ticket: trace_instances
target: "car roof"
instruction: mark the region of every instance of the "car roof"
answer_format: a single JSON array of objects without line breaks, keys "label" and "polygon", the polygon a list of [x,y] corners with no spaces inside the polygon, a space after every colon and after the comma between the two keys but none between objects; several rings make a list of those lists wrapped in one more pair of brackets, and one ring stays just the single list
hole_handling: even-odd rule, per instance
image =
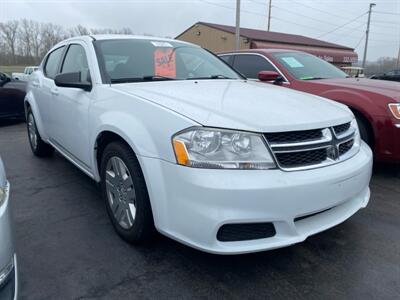
[{"label": "car roof", "polygon": [[75,41],[84,41],[90,43],[97,40],[111,40],[132,39],[144,40],[155,41],[168,42],[172,42],[189,45],[199,47],[199,46],[194,44],[182,41],[169,38],[164,38],[149,36],[134,35],[116,34],[101,34],[97,35],[85,35],[72,37],[61,41],[51,48],[48,53],[53,51],[55,49]]},{"label": "car roof", "polygon": [[289,52],[293,52],[306,53],[306,52],[290,49],[242,49],[240,50],[236,50],[219,52],[218,54],[222,54],[241,53],[261,53],[259,54],[268,53],[276,53]]},{"label": "car roof", "polygon": [[110,40],[131,39],[147,40],[154,41],[175,42],[193,45],[193,44],[186,42],[169,38],[165,38],[150,36],[137,35],[115,34],[99,34],[97,35],[85,35],[73,37],[62,41],[62,42],[59,43],[73,42],[71,41],[82,40],[88,41],[101,40]]}]

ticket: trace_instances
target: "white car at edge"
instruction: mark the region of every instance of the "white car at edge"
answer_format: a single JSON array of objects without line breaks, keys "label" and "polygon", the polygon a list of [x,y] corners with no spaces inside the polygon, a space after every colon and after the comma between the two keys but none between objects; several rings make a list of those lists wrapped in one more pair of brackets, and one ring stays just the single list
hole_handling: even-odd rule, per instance
[{"label": "white car at edge", "polygon": [[18,282],[17,259],[15,248],[13,235],[12,220],[10,194],[10,185],[7,180],[5,171],[1,157],[0,158],[0,300],[13,300],[18,299]]},{"label": "white car at edge", "polygon": [[238,254],[282,247],[303,241],[309,236],[339,224],[367,205],[370,195],[369,184],[372,166],[372,152],[361,140],[353,114],[343,105],[307,94],[244,79],[214,55],[197,46],[179,41],[149,37],[103,35],[77,37],[59,43],[47,54],[38,71],[32,75],[25,101],[29,138],[32,150],[36,156],[50,156],[55,149],[102,186],[102,193],[109,215],[118,234],[131,243],[140,242],[150,237],[155,230],[188,245],[207,252],[223,254]]}]

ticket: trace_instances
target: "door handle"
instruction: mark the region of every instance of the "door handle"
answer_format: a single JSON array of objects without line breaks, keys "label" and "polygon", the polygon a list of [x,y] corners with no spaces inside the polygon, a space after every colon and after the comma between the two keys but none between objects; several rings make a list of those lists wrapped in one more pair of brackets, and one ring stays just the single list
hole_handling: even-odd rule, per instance
[{"label": "door handle", "polygon": [[39,86],[39,82],[35,81],[33,81],[32,84],[34,87],[38,87]]},{"label": "door handle", "polygon": [[59,93],[58,89],[55,88],[51,90],[51,94],[55,95],[55,96],[59,94]]}]

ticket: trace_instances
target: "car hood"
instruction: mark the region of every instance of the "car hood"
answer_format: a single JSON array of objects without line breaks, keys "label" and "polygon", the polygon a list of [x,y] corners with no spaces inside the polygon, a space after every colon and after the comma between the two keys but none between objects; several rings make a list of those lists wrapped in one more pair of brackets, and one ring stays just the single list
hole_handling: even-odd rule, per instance
[{"label": "car hood", "polygon": [[370,79],[364,78],[335,78],[333,79],[327,79],[308,81],[310,85],[311,84],[319,85],[330,86],[337,88],[343,88],[380,94],[391,98],[400,99],[400,83],[396,82],[387,81]]},{"label": "car hood", "polygon": [[111,86],[120,92],[145,99],[172,110],[193,120],[200,124],[208,126],[265,132],[316,129],[348,122],[353,116],[346,106],[320,97],[284,88],[251,81],[239,80],[190,80],[188,81],[169,81],[141,83],[116,84]]}]

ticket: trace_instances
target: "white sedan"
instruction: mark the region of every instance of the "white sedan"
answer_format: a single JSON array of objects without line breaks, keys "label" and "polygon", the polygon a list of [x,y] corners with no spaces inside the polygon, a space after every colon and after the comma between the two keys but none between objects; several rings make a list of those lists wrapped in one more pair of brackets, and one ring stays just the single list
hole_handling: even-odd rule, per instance
[{"label": "white sedan", "polygon": [[281,247],[303,241],[309,236],[341,223],[367,204],[370,196],[369,186],[373,156],[367,145],[361,142],[354,116],[346,106],[310,95],[270,85],[248,81],[212,54],[195,45],[174,40],[146,37],[105,35],[76,37],[59,43],[46,55],[37,72],[32,75],[25,101],[29,139],[33,153],[40,157],[50,155],[55,149],[102,186],[102,194],[113,225],[120,236],[130,242],[136,243],[148,239],[155,230],[188,245],[208,252],[226,254],[245,253]]}]

